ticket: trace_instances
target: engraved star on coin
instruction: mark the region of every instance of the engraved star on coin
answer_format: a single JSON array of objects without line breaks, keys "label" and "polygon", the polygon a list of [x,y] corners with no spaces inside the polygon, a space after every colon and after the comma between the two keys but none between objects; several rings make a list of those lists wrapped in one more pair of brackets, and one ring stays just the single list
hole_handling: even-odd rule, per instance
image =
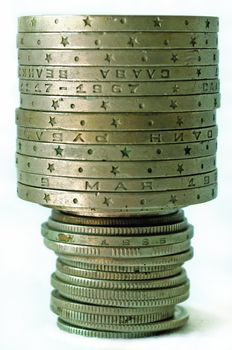
[{"label": "engraved star on coin", "polygon": [[161,28],[162,24],[162,19],[161,21],[160,17],[156,17],[153,22],[154,22],[154,26],[157,27]]},{"label": "engraved star on coin", "polygon": [[46,60],[49,64],[51,60],[52,62],[52,58],[50,53],[49,55],[47,52],[45,59],[45,62]]},{"label": "engraved star on coin", "polygon": [[64,149],[61,148],[60,145],[58,147],[54,149],[56,153],[56,156],[63,156],[63,154],[62,154],[64,150]]},{"label": "engraved star on coin", "polygon": [[197,69],[197,73],[196,73],[198,77],[201,75],[201,69]]},{"label": "engraved star on coin", "polygon": [[209,28],[210,26],[210,22],[208,18],[205,23],[206,23],[206,28]]},{"label": "engraved star on coin", "polygon": [[175,63],[179,60],[179,58],[177,54],[173,53],[171,59],[172,62]]},{"label": "engraved star on coin", "polygon": [[171,100],[170,107],[171,108],[174,110],[178,107],[178,105],[177,101],[173,100]]},{"label": "engraved star on coin", "polygon": [[50,173],[51,173],[56,170],[55,169],[55,168],[53,163],[48,163],[48,168],[46,169],[50,171]]},{"label": "engraved star on coin", "polygon": [[177,124],[180,126],[184,123],[183,120],[184,119],[180,116],[178,116],[177,119]]},{"label": "engraved star on coin", "polygon": [[196,38],[196,37],[195,36],[191,38],[190,44],[191,44],[194,48],[197,43]]},{"label": "engraved star on coin", "polygon": [[104,197],[103,205],[104,204],[107,206],[111,206],[109,205],[113,203],[113,202],[111,198],[109,197]]},{"label": "engraved star on coin", "polygon": [[53,127],[56,123],[55,117],[51,117],[50,116],[49,121],[48,123]]},{"label": "engraved star on coin", "polygon": [[50,106],[56,110],[59,108],[59,101],[57,100],[53,100],[52,102],[52,106]]},{"label": "engraved star on coin", "polygon": [[173,87],[173,93],[178,93],[180,89],[180,88],[176,83]]},{"label": "engraved star on coin", "polygon": [[171,195],[170,200],[171,203],[175,204],[177,202],[177,198],[176,195]]},{"label": "engraved star on coin", "polygon": [[123,158],[125,157],[130,158],[129,153],[132,151],[130,150],[125,147],[122,151],[121,149],[122,157]]},{"label": "engraved star on coin", "polygon": [[87,26],[91,27],[91,22],[92,22],[90,18],[88,16],[84,19],[83,20],[85,27]]},{"label": "engraved star on coin", "polygon": [[108,53],[107,52],[105,59],[104,60],[110,63],[112,63],[110,62],[114,60],[114,59],[113,55]]},{"label": "engraved star on coin", "polygon": [[33,27],[36,26],[37,22],[35,17],[33,17],[31,21],[31,24]]},{"label": "engraved star on coin", "polygon": [[18,145],[18,149],[21,150],[22,146],[21,142],[19,142]]},{"label": "engraved star on coin", "polygon": [[137,37],[130,37],[128,42],[128,46],[129,44],[132,48],[133,47],[137,44],[139,45],[139,43]]},{"label": "engraved star on coin", "polygon": [[102,104],[103,105],[99,106],[105,110],[107,110],[107,109],[109,106],[109,101],[104,101],[103,99]]},{"label": "engraved star on coin", "polygon": [[63,37],[62,35],[61,43],[65,48],[68,44],[69,45],[68,37]]},{"label": "engraved star on coin", "polygon": [[120,174],[119,167],[117,166],[112,166],[112,170],[110,172],[116,176],[119,172]]},{"label": "engraved star on coin", "polygon": [[44,196],[43,200],[47,203],[51,200],[50,198],[50,194],[44,194]]},{"label": "engraved star on coin", "polygon": [[111,125],[113,125],[116,129],[120,124],[121,126],[121,122],[120,119],[117,119],[113,118],[112,121]]},{"label": "engraved star on coin", "polygon": [[191,155],[191,148],[187,145],[184,150],[185,151],[185,155]]},{"label": "engraved star on coin", "polygon": [[181,173],[180,174],[184,171],[183,164],[178,164],[177,168],[177,172]]}]

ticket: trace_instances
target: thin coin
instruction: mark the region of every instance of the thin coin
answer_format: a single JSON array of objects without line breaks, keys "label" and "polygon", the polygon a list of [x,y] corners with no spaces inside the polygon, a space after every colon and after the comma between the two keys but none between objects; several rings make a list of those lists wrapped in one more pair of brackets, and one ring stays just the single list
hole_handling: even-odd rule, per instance
[{"label": "thin coin", "polygon": [[21,94],[21,107],[25,109],[46,111],[77,112],[91,112],[95,113],[100,112],[108,113],[117,112],[167,112],[198,111],[213,109],[220,106],[220,95],[218,94],[191,95],[171,96],[159,96],[131,97],[129,98],[125,96],[123,97],[87,97],[83,96],[75,97],[68,97],[66,96],[58,98],[57,96],[46,96],[26,94]]},{"label": "thin coin", "polygon": [[21,32],[82,32],[117,31],[121,32],[126,31],[155,31],[199,32],[217,32],[219,28],[219,17],[187,16],[122,16],[117,16],[113,15],[107,16],[98,15],[82,16],[74,15],[76,16],[67,15],[52,16],[23,16],[18,18],[18,31]]},{"label": "thin coin", "polygon": [[[52,217],[49,218],[47,223],[49,228],[56,230],[75,234],[79,234],[101,236],[128,236],[151,235],[158,235],[178,233],[180,231],[187,229],[188,223],[186,219],[181,220],[177,219],[172,221],[176,223],[168,223],[156,221],[158,216],[153,217],[148,216],[138,217],[122,217],[118,218],[110,217],[84,217],[68,215],[53,209],[52,213]],[[64,221],[62,222],[56,220],[58,220]],[[153,225],[155,226],[148,226]]]},{"label": "thin coin", "polygon": [[71,81],[67,82],[47,82],[49,81],[41,82],[40,80],[30,81],[21,79],[19,82],[19,91],[24,94],[44,95],[53,96],[129,96],[127,97],[136,96],[171,96],[203,94],[214,93],[218,93],[220,89],[219,79],[190,81],[176,82],[138,82],[140,83],[132,82],[122,82],[118,83],[112,82],[87,82],[83,81],[75,82]]},{"label": "thin coin", "polygon": [[[120,155],[120,160],[125,159],[129,159],[133,154],[131,148],[137,145],[150,145],[173,144],[171,146],[165,145],[165,147],[176,147],[174,144],[194,142],[208,141],[216,138],[218,134],[217,126],[210,126],[212,127],[204,128],[186,129],[178,130],[178,128],[171,130],[147,131],[110,131],[106,132],[100,131],[81,131],[52,129],[38,129],[26,127],[17,127],[17,134],[18,138],[24,140],[51,143],[69,143],[76,146],[77,144],[81,145],[81,151],[84,153],[85,148],[82,148],[86,144],[89,150],[89,145],[104,145],[104,149],[108,149],[108,145],[113,144],[115,149],[117,150]],[[94,157],[94,150],[89,156],[85,155],[83,159],[87,160],[86,157],[90,156]],[[128,144],[132,146],[129,148],[125,148],[123,153],[123,146]],[[191,150],[185,153],[186,155],[191,156]],[[22,143],[18,145],[19,151],[21,151]],[[54,147],[57,145],[49,146],[47,143],[47,147]],[[55,155],[56,151],[53,151],[53,155]],[[146,150],[150,148],[146,146]],[[145,158],[144,151],[142,153]],[[59,157],[63,157],[61,153]],[[153,146],[155,152],[155,147]]]},{"label": "thin coin", "polygon": [[51,279],[51,283],[54,288],[58,289],[61,295],[69,296],[71,300],[78,300],[78,296],[82,297],[91,298],[95,298],[100,301],[102,300],[115,301],[119,300],[128,301],[138,301],[142,300],[144,301],[149,300],[164,299],[182,295],[188,292],[190,287],[188,281],[180,285],[174,287],[155,289],[133,290],[126,290],[106,289],[83,287],[71,284],[66,283],[62,281],[53,273]]},{"label": "thin coin", "polygon": [[[149,324],[133,325],[117,325],[94,323],[87,322],[83,322],[76,320],[72,320],[72,326],[70,325],[70,321],[68,317],[59,318],[58,325],[62,322],[61,324],[61,328],[73,333],[84,335],[90,335],[95,336],[114,338],[129,338],[133,334],[133,337],[137,337],[135,332],[137,332],[138,337],[146,332],[158,332],[170,330],[181,327],[186,323],[188,319],[188,315],[186,311],[182,308],[178,306],[174,314],[173,318],[166,320],[148,323]],[[108,332],[105,331],[111,331],[105,336],[103,335]],[[74,326],[82,327],[81,329]],[[85,326],[87,330],[83,329]],[[131,331],[132,333],[126,333]],[[94,328],[94,324],[96,325]]]},{"label": "thin coin", "polygon": [[44,237],[44,243],[46,247],[52,250],[57,254],[68,255],[86,256],[97,257],[108,257],[117,259],[126,258],[138,258],[158,256],[165,256],[173,254],[180,253],[186,251],[190,248],[190,240],[174,244],[145,247],[108,247],[90,246],[86,246],[74,244],[52,241]]},{"label": "thin coin", "polygon": [[197,174],[213,171],[215,170],[216,160],[215,156],[202,157],[189,159],[172,160],[135,161],[121,161],[115,162],[93,161],[76,161],[59,159],[42,158],[27,156],[16,154],[16,161],[18,170],[30,173],[41,174],[41,175],[66,176],[91,179],[92,178],[120,179],[127,178],[139,179],[144,178],[157,178],[162,177],[183,176]]},{"label": "thin coin", "polygon": [[[96,81],[96,83],[104,81],[117,82],[128,81],[132,82],[159,81],[192,80],[213,79],[217,79],[219,72],[218,65],[204,66],[196,65],[198,66],[171,66],[165,66],[161,67],[156,65],[145,67],[130,66],[108,67],[104,65],[100,67],[91,67],[81,66],[77,67],[57,66],[28,66],[19,66],[18,73],[18,79],[48,81],[50,83],[57,80],[61,81],[73,81],[77,82],[82,81]],[[159,112],[156,109],[155,112]]]},{"label": "thin coin", "polygon": [[87,322],[94,323],[105,324],[109,323],[113,325],[120,325],[127,324],[132,325],[145,324],[160,321],[171,318],[173,316],[174,310],[165,311],[158,313],[157,312],[148,314],[140,315],[127,316],[121,315],[98,315],[87,313],[78,312],[68,309],[64,308],[60,308],[60,306],[56,306],[52,302],[50,306],[53,312],[57,315],[62,318],[63,317],[70,322],[78,320],[78,322]]},{"label": "thin coin", "polygon": [[[132,217],[123,218],[119,217],[115,218],[107,217],[89,217],[73,215],[67,212],[52,210],[52,214],[51,219],[56,220],[56,224],[74,224],[74,226],[81,225],[85,225],[76,228],[82,232],[89,232],[85,230],[87,230],[96,234],[99,228],[94,226],[103,226],[100,228],[106,232],[110,231],[119,233],[120,227],[128,233],[132,228],[133,235],[137,233],[139,225],[141,230],[145,226],[149,226],[151,232],[157,232],[158,225],[164,225],[159,227],[164,228],[165,232],[169,232],[169,230],[175,230],[178,225],[185,224],[184,228],[188,227],[187,226],[185,221],[184,212],[181,208],[181,210],[168,210],[165,214],[164,212],[158,213],[154,216]],[[70,231],[74,227],[71,225]],[[181,230],[180,226],[178,230]]]},{"label": "thin coin", "polygon": [[172,312],[175,307],[171,306],[148,308],[143,307],[139,308],[124,308],[118,307],[118,308],[107,306],[103,306],[80,303],[76,301],[68,300],[60,295],[57,290],[53,290],[51,294],[51,303],[58,308],[62,309],[63,308],[77,312],[87,313],[91,314],[100,315],[106,315],[117,316],[122,315],[126,316],[135,315],[140,315],[153,313]]},{"label": "thin coin", "polygon": [[57,262],[56,266],[57,270],[69,275],[86,278],[99,279],[103,280],[126,281],[137,280],[139,281],[165,278],[175,276],[181,273],[181,267],[177,267],[173,266],[172,268],[167,269],[163,271],[157,271],[135,272],[126,273],[122,272],[112,272],[82,269],[65,264],[57,258]]},{"label": "thin coin", "polygon": [[66,274],[58,270],[55,273],[56,277],[64,282],[80,286],[91,288],[91,287],[96,288],[112,289],[125,290],[140,289],[165,288],[177,286],[187,282],[187,276],[185,271],[183,271],[177,276],[159,279],[144,281],[145,280],[139,281],[120,281],[91,279],[84,278]]},{"label": "thin coin", "polygon": [[183,231],[176,233],[157,235],[152,236],[152,235],[145,236],[145,235],[133,237],[134,236],[122,237],[118,236],[114,237],[104,236],[100,236],[81,234],[76,234],[68,232],[60,231],[55,230],[50,228],[47,223],[43,223],[41,229],[42,235],[48,240],[58,242],[75,244],[87,246],[114,247],[129,247],[143,247],[162,246],[179,243],[184,241],[189,240],[193,237],[193,226],[189,225],[187,229]]},{"label": "thin coin", "polygon": [[38,111],[29,111],[18,108],[16,111],[16,124],[20,127],[27,127],[39,129],[50,129],[75,130],[80,132],[85,131],[133,131],[160,130],[189,129],[208,127],[216,125],[216,110],[212,110],[200,112],[165,113],[118,113],[110,115],[99,113],[95,114],[91,113],[63,113],[55,112],[51,113]]},{"label": "thin coin", "polygon": [[191,248],[183,253],[160,257],[140,258],[123,259],[103,258],[98,258],[78,256],[68,256],[60,254],[59,258],[67,264],[76,267],[84,269],[88,269],[108,271],[117,272],[131,272],[136,271],[140,268],[140,272],[149,270],[148,267],[151,267],[152,271],[162,271],[161,265],[170,268],[169,266],[180,265],[189,260],[193,257],[193,249]]},{"label": "thin coin", "polygon": [[198,187],[204,187],[202,186],[213,184],[217,182],[217,170],[198,175],[193,175],[176,177],[172,177],[149,179],[126,179],[122,180],[96,178],[92,184],[91,179],[84,179],[72,177],[68,177],[48,176],[50,175],[43,176],[28,172],[18,171],[17,176],[18,180],[20,183],[34,187],[53,189],[80,191],[95,192],[95,191],[102,192],[116,191],[119,192],[145,192],[162,191],[174,189],[180,189]]}]

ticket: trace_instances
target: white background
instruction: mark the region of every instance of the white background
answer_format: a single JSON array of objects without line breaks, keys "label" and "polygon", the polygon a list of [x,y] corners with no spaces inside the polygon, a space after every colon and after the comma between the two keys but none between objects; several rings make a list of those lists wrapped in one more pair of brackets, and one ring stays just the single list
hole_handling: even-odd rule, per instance
[{"label": "white background", "polygon": [[[0,350],[14,350],[18,349],[31,350],[75,349],[130,350],[136,347],[149,349],[194,349],[199,348],[232,350],[232,258],[231,203],[232,191],[231,187],[232,121],[232,87],[232,18],[229,0],[177,0],[133,0],[95,1],[87,0],[80,2],[76,0],[12,0],[1,3],[0,24],[0,70],[0,99],[1,106],[0,127],[0,230],[1,234],[0,271]],[[44,247],[40,235],[40,224],[47,219],[50,210],[16,199],[16,180],[14,160],[15,140],[14,110],[18,103],[16,36],[18,16],[34,14],[100,14],[209,15],[220,16],[220,71],[222,99],[222,106],[218,113],[218,121],[220,133],[219,138],[218,165],[220,174],[219,179],[219,196],[216,201],[186,209],[186,214],[190,222],[195,225],[195,237],[193,241],[196,257],[186,265],[191,282],[191,297],[185,304],[191,316],[188,326],[178,332],[169,335],[139,340],[130,340],[126,341],[90,339],[67,334],[58,330],[56,326],[56,318],[49,310],[50,286],[49,277],[55,266],[55,255]]]}]

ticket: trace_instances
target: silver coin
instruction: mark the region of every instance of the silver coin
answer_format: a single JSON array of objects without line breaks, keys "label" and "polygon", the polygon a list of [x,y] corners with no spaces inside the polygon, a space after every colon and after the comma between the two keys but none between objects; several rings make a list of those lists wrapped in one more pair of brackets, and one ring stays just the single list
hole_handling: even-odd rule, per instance
[{"label": "silver coin", "polygon": [[184,49],[193,48],[197,49],[204,48],[209,49],[218,47],[218,38],[217,33],[191,33],[169,32],[165,33],[159,32],[141,32],[137,31],[135,32],[82,32],[76,33],[72,32],[60,33],[18,33],[17,38],[17,47],[23,49],[87,49],[130,49],[132,50],[137,48],[144,49],[150,48],[161,49]]},{"label": "silver coin", "polygon": [[73,130],[81,132],[86,131],[127,131],[138,131],[171,130],[178,129],[180,130],[190,128],[190,129],[216,126],[216,110],[209,111],[195,112],[169,113],[143,113],[139,114],[133,113],[118,113],[113,115],[108,115],[104,113],[99,113],[95,114],[91,113],[63,113],[55,112],[51,113],[39,111],[31,111],[18,108],[16,111],[16,124],[20,127],[34,128],[38,129]]},{"label": "silver coin", "polygon": [[61,271],[57,270],[55,274],[57,278],[66,283],[84,287],[89,287],[105,289],[130,290],[140,290],[156,288],[163,288],[174,287],[182,284],[187,282],[187,276],[185,271],[183,270],[179,275],[171,277],[159,279],[151,280],[144,281],[144,280],[140,281],[136,281],[132,280],[128,281],[122,281],[106,280],[92,279],[84,278],[67,274]]},{"label": "silver coin", "polygon": [[84,96],[72,97],[46,96],[27,94],[20,94],[21,108],[32,110],[70,112],[91,112],[96,113],[101,112],[105,113],[128,112],[173,112],[199,111],[210,110],[220,107],[220,94],[210,94],[171,96],[161,96],[129,97],[107,97],[109,96],[97,97],[92,96],[88,97]]},{"label": "silver coin", "polygon": [[162,271],[149,271],[149,270],[141,272],[130,271],[129,273],[125,272],[115,272],[95,270],[83,269],[75,267],[68,265],[63,262],[58,258],[56,265],[57,270],[62,272],[67,275],[70,275],[80,277],[88,278],[105,280],[124,281],[139,280],[139,281],[165,278],[175,276],[181,273],[181,267],[174,266]]},{"label": "silver coin", "polygon": [[68,243],[81,245],[86,246],[115,247],[147,247],[163,245],[162,246],[183,242],[192,238],[193,236],[193,226],[189,225],[187,229],[183,231],[176,233],[165,234],[161,235],[135,236],[103,236],[105,235],[100,236],[72,233],[71,232],[59,231],[52,229],[45,222],[41,228],[42,235],[48,240],[64,243]]},{"label": "silver coin", "polygon": [[[97,67],[91,66],[90,67],[82,66],[75,67],[71,66],[35,66],[21,65],[18,69],[18,75],[19,79],[49,81],[50,84],[53,81],[93,81],[99,82],[104,81],[112,81],[116,82],[129,81],[133,83],[135,82],[148,81],[154,82],[159,81],[176,81],[191,80],[214,79],[218,79],[219,71],[218,65],[204,66],[199,65],[195,66],[155,66],[157,65],[139,67],[130,65],[114,67],[102,66]],[[154,108],[153,112],[157,113],[159,111]],[[60,109],[51,109],[58,112]],[[141,108],[138,112],[144,112]],[[103,108],[100,112],[104,112]],[[133,110],[128,111],[133,113]]]},{"label": "silver coin", "polygon": [[167,31],[188,32],[217,32],[219,28],[219,18],[210,16],[206,17],[200,16],[161,16],[157,15],[149,16],[122,16],[111,15],[107,16],[97,15],[85,15],[81,16],[77,15],[60,15],[58,16],[50,15],[48,16],[23,16],[18,18],[18,31],[21,32],[69,32],[85,32],[112,31],[123,32],[134,31],[163,32]]}]

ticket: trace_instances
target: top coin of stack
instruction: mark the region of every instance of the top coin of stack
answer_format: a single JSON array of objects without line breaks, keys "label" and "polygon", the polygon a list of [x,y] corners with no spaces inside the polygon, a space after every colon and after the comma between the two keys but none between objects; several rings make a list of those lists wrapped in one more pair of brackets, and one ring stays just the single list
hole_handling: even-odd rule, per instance
[{"label": "top coin of stack", "polygon": [[19,85],[22,103],[16,113],[16,120],[18,127],[17,152],[18,182],[18,193],[21,198],[51,207],[84,215],[117,216],[156,213],[210,200],[217,195],[217,176],[215,159],[217,131],[216,120],[216,109],[220,104],[218,72],[218,18],[212,17],[166,16],[37,16],[20,18],[18,38],[19,60]]}]

